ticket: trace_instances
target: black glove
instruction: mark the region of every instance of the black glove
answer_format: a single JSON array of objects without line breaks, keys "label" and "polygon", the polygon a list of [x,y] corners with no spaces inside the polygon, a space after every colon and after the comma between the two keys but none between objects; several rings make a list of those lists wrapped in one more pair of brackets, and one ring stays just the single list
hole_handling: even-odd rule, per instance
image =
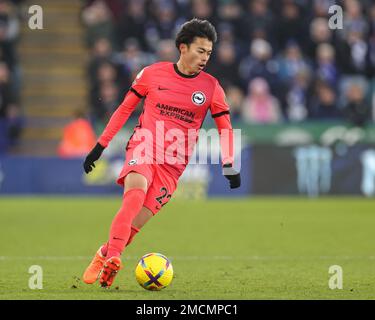
[{"label": "black glove", "polygon": [[92,167],[96,168],[94,162],[98,160],[100,157],[102,153],[105,148],[98,143],[97,143],[87,156],[84,162],[83,166],[86,173],[87,174],[92,171]]},{"label": "black glove", "polygon": [[240,173],[235,170],[232,166],[232,164],[227,164],[223,165],[223,175],[229,180],[231,189],[239,188],[241,184],[241,180]]}]

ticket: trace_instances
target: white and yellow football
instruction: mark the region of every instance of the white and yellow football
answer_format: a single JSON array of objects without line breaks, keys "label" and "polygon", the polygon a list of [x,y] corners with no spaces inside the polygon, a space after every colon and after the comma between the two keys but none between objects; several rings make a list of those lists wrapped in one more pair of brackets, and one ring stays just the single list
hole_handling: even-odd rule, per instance
[{"label": "white and yellow football", "polygon": [[165,256],[159,253],[150,253],[143,256],[139,261],[136,267],[135,271],[135,275],[138,282],[144,289],[155,291],[158,291],[166,287],[171,283],[173,276],[173,268],[171,263],[169,259]]}]

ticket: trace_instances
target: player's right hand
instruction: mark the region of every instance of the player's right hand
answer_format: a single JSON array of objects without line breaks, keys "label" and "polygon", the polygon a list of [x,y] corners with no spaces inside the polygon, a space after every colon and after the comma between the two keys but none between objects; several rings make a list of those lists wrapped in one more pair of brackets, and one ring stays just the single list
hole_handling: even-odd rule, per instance
[{"label": "player's right hand", "polygon": [[105,148],[101,145],[98,143],[97,143],[87,156],[84,162],[83,166],[86,173],[87,174],[92,171],[93,168],[95,168],[95,166],[94,162],[98,160],[100,157],[102,153]]}]

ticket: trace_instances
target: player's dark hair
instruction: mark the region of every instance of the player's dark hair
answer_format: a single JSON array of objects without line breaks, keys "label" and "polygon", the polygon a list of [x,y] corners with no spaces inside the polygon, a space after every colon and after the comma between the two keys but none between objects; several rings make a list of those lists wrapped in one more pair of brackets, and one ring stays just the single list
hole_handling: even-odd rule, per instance
[{"label": "player's dark hair", "polygon": [[180,44],[185,44],[189,46],[194,40],[195,37],[205,38],[214,43],[217,41],[217,34],[215,28],[209,21],[196,18],[191,20],[184,23],[181,28],[176,37],[175,43],[178,51]]}]

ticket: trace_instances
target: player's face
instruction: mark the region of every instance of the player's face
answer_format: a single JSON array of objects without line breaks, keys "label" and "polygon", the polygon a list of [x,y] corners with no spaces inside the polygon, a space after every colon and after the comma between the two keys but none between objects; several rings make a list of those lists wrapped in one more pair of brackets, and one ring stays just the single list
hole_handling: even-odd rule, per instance
[{"label": "player's face", "polygon": [[189,67],[192,73],[196,73],[204,69],[209,59],[212,52],[212,47],[213,45],[211,41],[205,38],[196,37],[193,43],[190,44],[190,46],[186,46],[185,49],[184,59]]}]

